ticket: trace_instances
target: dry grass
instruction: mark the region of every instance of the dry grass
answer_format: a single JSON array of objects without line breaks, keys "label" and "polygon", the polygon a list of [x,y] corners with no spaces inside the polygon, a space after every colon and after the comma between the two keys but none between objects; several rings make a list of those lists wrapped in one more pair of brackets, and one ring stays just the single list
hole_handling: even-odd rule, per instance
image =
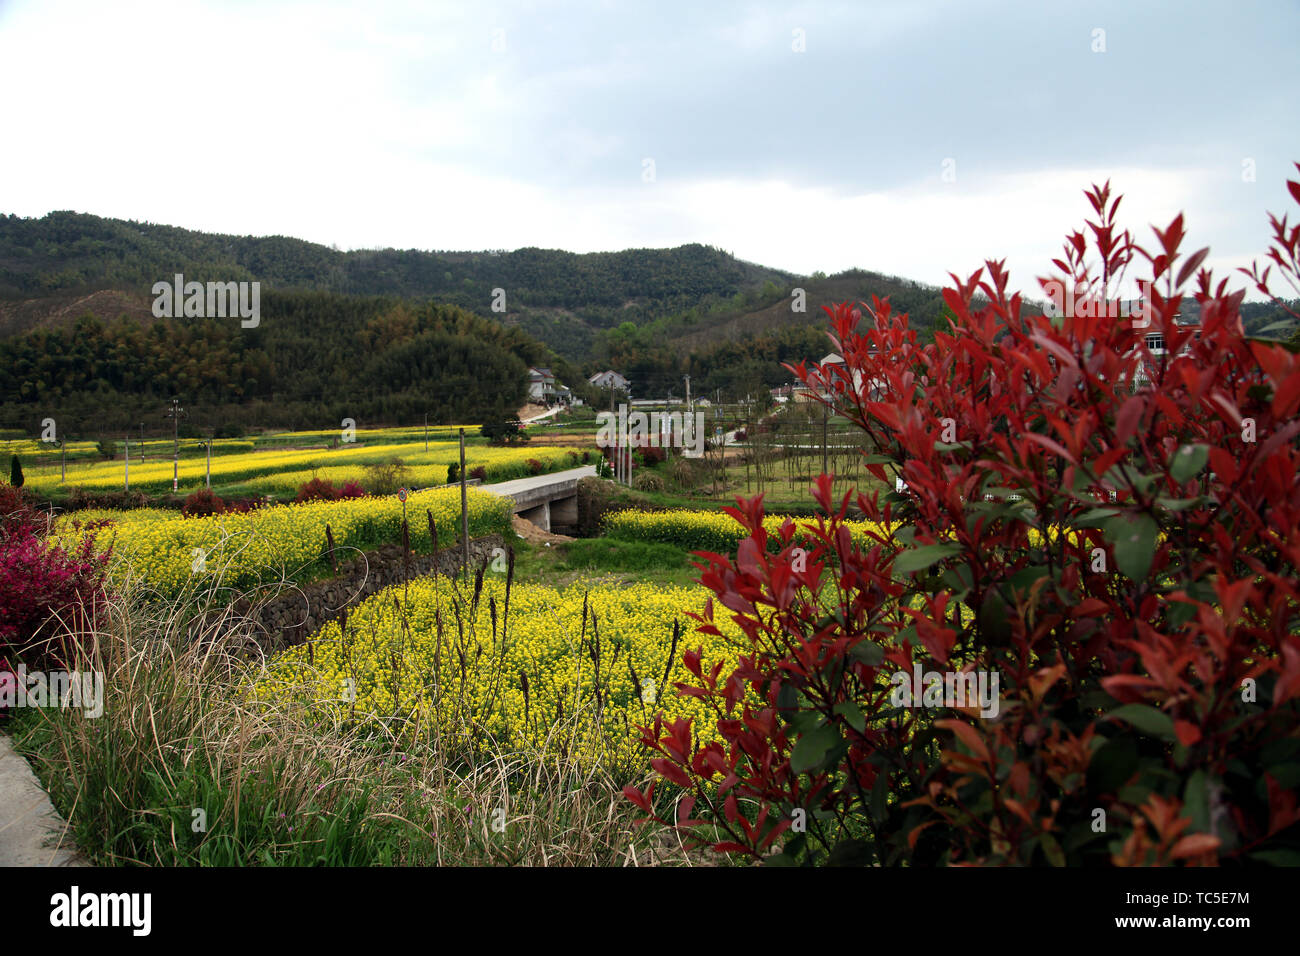
[{"label": "dry grass", "polygon": [[[28,756],[91,862],[102,865],[554,865],[575,866],[692,865],[712,862],[671,843],[661,831],[636,826],[637,812],[621,794],[617,771],[561,758],[529,756],[477,743],[471,761],[445,736],[401,744],[374,731],[361,735],[323,717],[302,700],[255,701],[248,692],[249,625],[227,607],[149,603],[129,595],[113,602],[105,622],[78,635],[79,655],[72,669],[104,673],[104,712],[94,719],[75,709],[21,709],[11,723],[19,749]],[[581,735],[577,715],[552,733]]]}]

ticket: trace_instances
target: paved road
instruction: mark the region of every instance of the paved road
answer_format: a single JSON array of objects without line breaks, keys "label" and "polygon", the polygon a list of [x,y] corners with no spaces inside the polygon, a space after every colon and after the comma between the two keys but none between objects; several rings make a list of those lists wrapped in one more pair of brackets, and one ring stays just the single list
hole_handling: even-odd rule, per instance
[{"label": "paved road", "polygon": [[595,465],[588,465],[579,468],[492,484],[479,485],[480,489],[502,496],[509,496],[546,487],[551,485],[597,475]]},{"label": "paved road", "polygon": [[549,409],[545,412],[525,419],[521,419],[521,424],[525,425],[543,420],[557,414],[562,410],[562,406],[556,405]]},{"label": "paved road", "polygon": [[65,824],[58,815],[25,759],[14,750],[7,736],[0,732],[0,867],[21,866],[73,866],[85,865],[65,832]]}]

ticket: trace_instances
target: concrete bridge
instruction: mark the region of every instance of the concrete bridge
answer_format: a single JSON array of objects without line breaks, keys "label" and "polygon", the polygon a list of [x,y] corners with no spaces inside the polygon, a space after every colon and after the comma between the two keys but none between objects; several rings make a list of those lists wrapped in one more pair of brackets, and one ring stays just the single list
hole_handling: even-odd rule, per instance
[{"label": "concrete bridge", "polygon": [[481,486],[482,490],[510,499],[512,503],[512,511],[549,532],[555,527],[573,528],[578,524],[577,485],[580,478],[596,476],[594,464],[559,472]]}]

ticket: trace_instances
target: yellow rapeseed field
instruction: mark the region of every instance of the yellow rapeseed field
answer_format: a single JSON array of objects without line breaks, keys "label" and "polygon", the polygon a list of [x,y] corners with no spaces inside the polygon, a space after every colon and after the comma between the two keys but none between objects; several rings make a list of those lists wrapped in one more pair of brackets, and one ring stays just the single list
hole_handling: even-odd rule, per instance
[{"label": "yellow rapeseed field", "polygon": [[[96,534],[100,546],[114,545],[113,577],[118,582],[133,574],[163,596],[175,596],[193,588],[216,586],[239,588],[298,576],[321,564],[327,523],[339,549],[366,549],[401,541],[402,505],[394,495],[275,506],[202,518],[184,518],[178,512],[155,509],[76,512],[59,519],[55,533],[66,544],[83,536],[87,521],[106,520],[110,523]],[[418,552],[432,549],[426,510],[433,512],[441,546],[452,544],[459,535],[460,491],[454,487],[413,493],[407,500],[410,544]],[[508,532],[510,522],[505,500],[471,487],[468,492],[470,537]],[[339,560],[354,556],[345,550]]]},{"label": "yellow rapeseed field", "polygon": [[[663,543],[694,551],[708,551],[725,554],[733,554],[745,532],[734,518],[722,512],[685,509],[671,509],[653,512],[629,509],[609,513],[603,518],[604,529],[609,536],[629,540]],[[887,537],[888,530],[882,525],[850,520],[845,523],[858,547],[869,547],[874,539],[870,538],[869,531]],[[764,518],[764,527],[769,535],[769,547],[775,548],[781,526],[787,520],[784,516],[769,515]],[[814,518],[792,518],[797,539],[802,537],[804,527],[817,524]],[[1030,546],[1039,547],[1045,538],[1037,528],[1029,527],[1027,537]],[[1071,531],[1066,536],[1072,543],[1078,540],[1078,532]],[[1052,529],[1049,538],[1055,538],[1059,529]]]},{"label": "yellow rapeseed field", "polygon": [[[411,469],[410,478],[415,485],[444,484],[448,465],[459,461],[459,445],[454,442],[430,442],[426,453],[422,442],[345,446],[333,449],[259,450],[213,457],[210,476],[214,485],[245,483],[256,493],[291,493],[314,475],[339,483],[364,480],[364,465],[398,457]],[[497,447],[474,445],[467,448],[467,469],[484,466],[489,481],[527,476],[529,458],[541,462],[545,471],[559,470],[574,465],[565,448]],[[122,489],[126,463],[119,457],[109,462],[68,464],[65,486],[100,491]],[[173,477],[173,462],[169,459],[130,462],[130,485],[133,490],[152,492],[170,491]],[[207,463],[202,455],[179,460],[179,491],[188,492],[204,486]],[[28,485],[46,493],[60,485],[60,472],[56,466],[29,477]]]},{"label": "yellow rapeseed field", "polygon": [[[734,518],[720,511],[675,509],[653,512],[631,509],[609,513],[604,519],[604,529],[609,536],[623,539],[670,544],[689,550],[702,550],[726,554],[733,552],[744,534],[742,527]],[[867,542],[867,532],[870,526],[864,522],[847,522],[851,533],[860,546]],[[770,515],[764,518],[764,528],[772,538],[776,538],[786,517]],[[793,518],[797,536],[804,525],[815,524],[815,519]]]},{"label": "yellow rapeseed field", "polygon": [[[421,579],[377,593],[351,612],[345,631],[337,621],[324,627],[310,642],[284,652],[256,677],[256,694],[269,701],[285,696],[313,701],[318,709],[362,723],[381,723],[400,736],[463,733],[466,729],[511,748],[618,759],[640,752],[636,725],[648,723],[658,710],[670,717],[692,716],[700,733],[715,725],[707,708],[696,699],[679,695],[672,684],[696,682],[680,662],[685,649],[703,647],[706,665],[723,658],[733,662],[743,645],[739,630],[728,622],[720,623],[724,638],[699,635],[685,612],[700,610],[706,593],[699,588],[578,584],[562,590],[537,584],[514,584],[506,616],[504,575],[488,575],[476,606],[471,585],[456,586],[445,577]],[[674,627],[681,629],[674,653]]]}]

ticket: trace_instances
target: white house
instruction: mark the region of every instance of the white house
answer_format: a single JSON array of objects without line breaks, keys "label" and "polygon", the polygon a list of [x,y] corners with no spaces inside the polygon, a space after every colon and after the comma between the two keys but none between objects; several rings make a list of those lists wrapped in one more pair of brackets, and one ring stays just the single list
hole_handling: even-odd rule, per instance
[{"label": "white house", "polygon": [[602,389],[627,390],[630,383],[626,378],[616,371],[608,370],[592,375],[589,379],[589,384]]},{"label": "white house", "polygon": [[[845,365],[843,357],[837,353],[829,353],[817,363],[824,367],[834,365]],[[884,391],[884,385],[880,380],[876,380],[871,383],[872,387],[869,391],[868,400],[875,401],[880,399]],[[860,390],[862,385],[862,370],[855,370],[852,377],[852,386],[855,391]],[[819,391],[823,398],[832,398],[832,392],[824,389]],[[874,345],[871,349],[872,354],[877,351]],[[829,377],[829,368],[825,370]]]},{"label": "white house", "polygon": [[567,404],[572,401],[572,394],[570,389],[558,383],[550,369],[545,367],[530,367],[528,371],[528,392],[530,401],[548,405],[558,403]]},{"label": "white house", "polygon": [[[1148,361],[1145,357],[1139,362],[1131,387],[1135,390],[1151,383],[1158,370],[1160,363],[1171,360],[1166,344],[1164,332],[1153,331],[1146,334],[1144,344],[1151,357]],[[1194,332],[1191,340],[1182,347],[1179,355],[1189,355],[1191,342],[1200,339],[1200,330]],[[1184,328],[1200,324],[1191,322],[1182,322],[1181,313],[1175,316],[1175,322],[1178,327]]]}]

